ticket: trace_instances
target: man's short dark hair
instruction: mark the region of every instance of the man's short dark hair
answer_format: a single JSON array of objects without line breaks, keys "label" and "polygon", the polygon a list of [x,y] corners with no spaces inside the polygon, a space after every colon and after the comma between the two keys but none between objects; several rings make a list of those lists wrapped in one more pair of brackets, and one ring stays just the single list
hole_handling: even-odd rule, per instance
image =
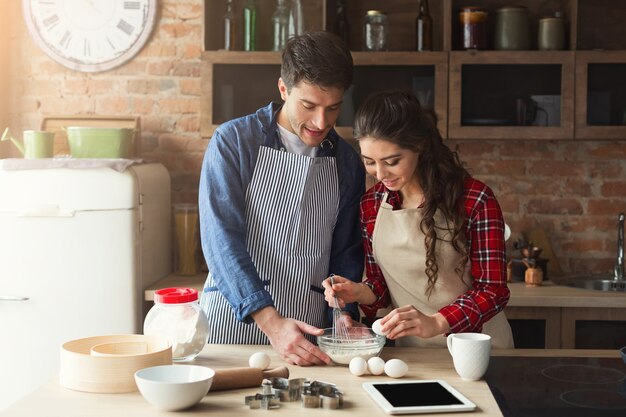
[{"label": "man's short dark hair", "polygon": [[332,33],[320,31],[321,32],[309,32],[289,39],[282,54],[281,78],[289,90],[303,80],[309,83],[322,87],[335,87],[347,90],[352,83],[353,71],[353,61],[348,47],[339,37]]}]

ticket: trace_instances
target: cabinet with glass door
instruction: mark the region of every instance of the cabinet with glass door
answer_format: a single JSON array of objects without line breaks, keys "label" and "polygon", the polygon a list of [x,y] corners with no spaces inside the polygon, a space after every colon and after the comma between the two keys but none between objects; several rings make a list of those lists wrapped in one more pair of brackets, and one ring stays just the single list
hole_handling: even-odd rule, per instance
[{"label": "cabinet with glass door", "polygon": [[[575,54],[572,50],[572,32],[567,30],[569,23],[576,12],[576,2],[569,0],[530,0],[523,2],[523,7],[515,6],[494,0],[479,0],[469,3],[464,0],[451,0],[450,23],[449,125],[448,138],[460,139],[572,139],[574,134],[574,76]],[[542,19],[548,19],[557,23],[562,30],[559,34],[561,42],[557,42],[555,47],[540,40],[539,26]],[[538,50],[554,47],[559,50]]]},{"label": "cabinet with glass door", "polygon": [[[411,90],[436,112],[443,137],[459,139],[626,139],[626,89],[622,80],[626,67],[626,3],[614,0],[525,0],[523,12],[527,19],[528,43],[524,49],[503,49],[502,17],[510,3],[499,0],[429,0],[429,12],[433,22],[432,51],[416,51],[416,20],[420,0],[396,0],[385,2],[377,0],[300,0],[305,31],[334,30],[338,9],[345,18],[342,27],[355,60],[355,84],[346,97],[347,112],[357,108],[365,95],[379,89],[398,88]],[[280,65],[280,52],[270,52],[273,46],[272,16],[277,6],[277,0],[205,0],[205,51],[202,58],[202,97],[201,134],[209,137],[219,124],[232,117],[242,116],[278,98],[276,87]],[[387,18],[386,51],[364,51],[363,23],[368,10],[382,9]],[[468,5],[485,12],[483,45],[479,48],[464,49],[467,21],[461,22],[461,13]],[[243,51],[243,11],[252,2],[255,7],[255,51]],[[538,50],[540,44],[545,48],[546,32],[539,29],[546,20],[555,20],[562,29],[556,50]],[[225,50],[224,18],[230,5],[235,27],[231,50]],[[343,136],[350,136],[350,113],[339,119],[338,129]],[[294,0],[284,0],[289,8]]]},{"label": "cabinet with glass door", "polygon": [[576,139],[626,139],[626,84],[624,80],[626,76],[626,17],[626,2],[619,2],[608,0],[579,0],[576,45]]},{"label": "cabinet with glass door", "polygon": [[[434,111],[438,119],[438,126],[445,137],[447,130],[447,102],[448,54],[443,50],[444,40],[443,18],[445,7],[449,0],[429,2],[434,27],[432,41],[434,51],[416,51],[415,26],[419,0],[398,0],[382,3],[376,0],[302,0],[304,31],[333,30],[340,5],[347,21],[348,44],[352,52],[355,66],[354,84],[346,93],[342,112],[337,123],[337,130],[344,138],[351,138],[353,113],[367,95],[375,91],[394,88],[414,92],[423,102],[424,106]],[[271,100],[280,101],[276,85],[280,72],[280,52],[272,52],[272,14],[277,5],[277,0],[255,0],[256,20],[256,51],[243,51],[243,12],[248,0],[205,0],[205,50],[202,56],[202,87],[201,132],[204,137],[211,136],[217,126],[227,120],[248,114],[265,105]],[[363,20],[368,10],[382,9],[387,17],[386,51],[363,51]],[[224,16],[228,11],[229,3],[236,30],[233,50],[225,50]],[[291,7],[292,1],[286,0],[287,7]]]}]

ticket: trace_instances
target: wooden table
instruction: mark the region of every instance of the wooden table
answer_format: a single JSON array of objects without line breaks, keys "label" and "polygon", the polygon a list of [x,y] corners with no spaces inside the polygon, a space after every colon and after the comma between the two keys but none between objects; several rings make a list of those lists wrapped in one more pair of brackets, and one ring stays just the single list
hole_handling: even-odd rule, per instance
[{"label": "wooden table", "polygon": [[[385,376],[371,376],[357,377],[350,374],[347,368],[338,366],[300,367],[288,365],[291,378],[304,377],[336,384],[345,393],[343,410],[305,409],[298,402],[282,403],[281,408],[270,410],[250,410],[244,403],[244,396],[257,393],[259,388],[251,388],[226,391],[210,392],[200,403],[183,412],[187,415],[244,416],[295,415],[311,417],[336,415],[381,416],[386,415],[369,397],[361,387],[362,382],[380,380],[392,380]],[[26,417],[41,416],[62,417],[171,416],[175,414],[160,411],[145,401],[138,392],[122,394],[96,394],[79,392],[62,388],[55,379],[24,398],[3,413],[1,417]],[[399,358],[409,363],[409,373],[402,379],[444,379],[475,403],[479,407],[471,416],[498,416],[502,415],[485,381],[462,381],[454,371],[451,358],[446,349],[385,348],[381,355],[384,359]],[[208,345],[193,363],[220,369],[246,366],[250,354],[259,351],[267,352],[272,360],[271,367],[286,365],[269,346],[231,345]],[[618,351],[556,350],[493,350],[493,356],[540,356],[557,357],[576,356],[619,357]]]},{"label": "wooden table", "polygon": [[[304,377],[336,384],[344,394],[344,406],[343,410],[310,409],[302,408],[299,402],[283,403],[280,409],[266,410],[250,410],[244,403],[244,397],[259,392],[261,388],[252,388],[227,391],[210,392],[198,405],[186,411],[186,415],[244,416],[297,415],[310,417],[335,415],[382,416],[386,415],[369,397],[361,387],[362,382],[378,380],[392,380],[385,376],[372,376],[358,377],[351,375],[346,366],[301,367],[288,365],[291,378]],[[55,379],[18,402],[3,413],[1,417],[57,416],[61,417],[130,416],[136,417],[151,416],[173,416],[170,412],[161,412],[145,401],[138,392],[122,394],[98,394],[78,392],[63,388]],[[446,349],[385,348],[381,356],[385,359],[400,358],[409,363],[409,374],[403,379],[444,379],[478,405],[478,410],[471,415],[490,416],[502,415],[485,381],[463,381],[457,375]],[[217,345],[208,345],[193,363],[204,365],[215,369],[247,366],[248,356],[257,351],[266,351],[272,359],[271,367],[286,365],[269,346]]]}]

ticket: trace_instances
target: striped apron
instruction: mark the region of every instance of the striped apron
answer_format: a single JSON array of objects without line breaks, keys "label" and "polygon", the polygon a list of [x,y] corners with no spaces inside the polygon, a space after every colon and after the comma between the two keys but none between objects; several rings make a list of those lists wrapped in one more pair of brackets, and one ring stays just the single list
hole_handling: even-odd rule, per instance
[{"label": "striped apron", "polygon": [[[422,216],[420,208],[395,210],[387,201],[386,192],[378,212],[372,239],[373,255],[385,278],[389,291],[393,308],[412,305],[426,315],[432,315],[470,289],[472,285],[469,261],[461,279],[455,270],[461,256],[453,249],[451,242],[451,233],[444,218],[437,212],[435,216],[438,238],[436,253],[439,268],[438,277],[430,297],[426,295],[428,282],[425,270],[426,253],[423,233],[419,227]],[[492,335],[492,348],[513,348],[512,333],[504,312],[500,312],[483,324],[483,333]],[[446,347],[446,339],[441,334],[428,339],[411,336],[401,338],[396,341],[397,346]]]},{"label": "striped apron", "polygon": [[[270,145],[276,141],[277,127],[275,119],[260,149],[250,184],[246,191],[246,201],[247,249],[264,287],[271,295],[279,314],[322,328],[326,325],[326,304],[321,283],[328,275],[333,232],[337,217],[340,198],[335,157],[310,157],[275,149]],[[213,277],[210,272],[201,299],[201,307],[207,314],[211,328],[207,343],[226,344],[269,344],[267,337],[255,324],[246,324],[237,320],[230,305],[215,285]]]}]

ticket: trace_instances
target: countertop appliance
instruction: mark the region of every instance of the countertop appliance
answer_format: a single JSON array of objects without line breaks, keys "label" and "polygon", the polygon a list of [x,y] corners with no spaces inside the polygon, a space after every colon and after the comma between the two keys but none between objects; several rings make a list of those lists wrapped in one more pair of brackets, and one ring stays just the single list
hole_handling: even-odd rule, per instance
[{"label": "countertop appliance", "polygon": [[609,417],[623,417],[626,413],[626,365],[621,358],[509,357],[492,357],[485,378],[502,412],[505,417],[592,417],[596,416]]},{"label": "countertop appliance", "polygon": [[0,333],[2,337],[0,348],[0,412],[15,401],[54,377],[58,372],[60,347],[63,342],[78,338],[100,335],[140,333],[145,309],[142,290],[171,273],[171,202],[169,173],[161,163],[134,164],[120,171],[110,168],[3,169],[0,165]]}]

